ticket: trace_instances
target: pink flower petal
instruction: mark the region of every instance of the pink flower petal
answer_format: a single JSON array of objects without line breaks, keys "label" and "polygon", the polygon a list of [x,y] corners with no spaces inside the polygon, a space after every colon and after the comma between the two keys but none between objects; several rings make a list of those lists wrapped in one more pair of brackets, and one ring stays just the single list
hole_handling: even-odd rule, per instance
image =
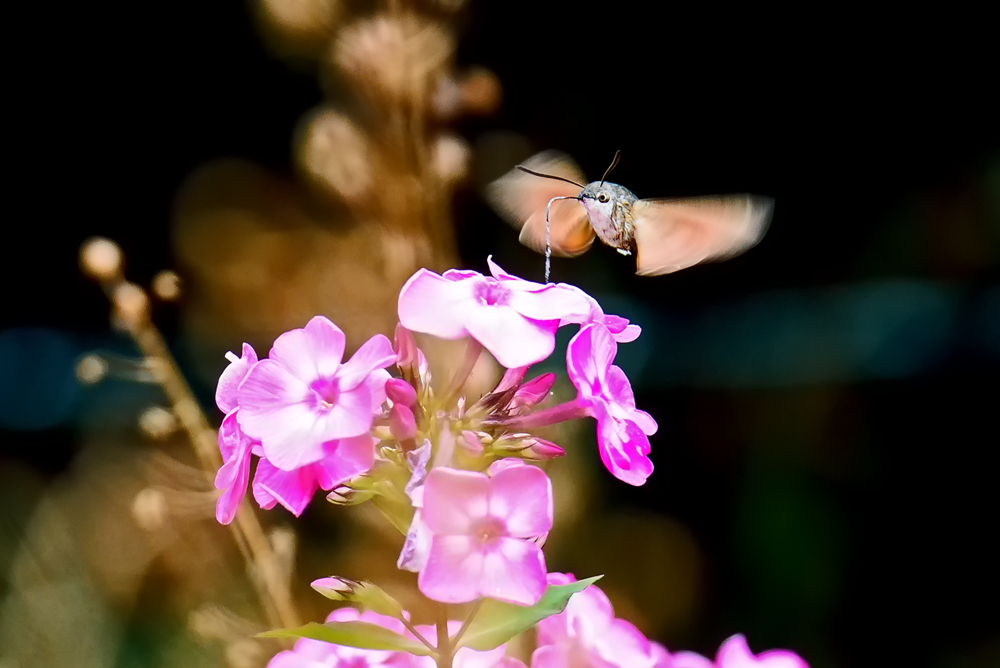
[{"label": "pink flower petal", "polygon": [[261,443],[266,457],[277,467],[290,471],[320,460],[325,456],[324,443],[333,440],[357,436],[368,432],[372,422],[372,402],[371,389],[364,383],[349,391],[340,393],[335,404],[326,410],[309,405],[315,401],[310,390],[302,388],[284,367],[270,360],[263,360],[256,365],[240,388],[241,408],[238,414],[241,427],[247,432],[256,435]]},{"label": "pink flower petal", "polygon": [[534,466],[520,466],[505,469],[495,474],[490,483],[489,515],[504,521],[509,535],[518,538],[529,538],[549,532],[553,525],[553,495],[551,481],[544,471]]},{"label": "pink flower petal", "polygon": [[253,483],[253,493],[261,507],[273,507],[275,500],[296,516],[300,516],[312,499],[319,486],[315,473],[309,465],[293,471],[285,471],[276,467],[266,459],[260,459]]},{"label": "pink flower petal", "polygon": [[468,311],[466,318],[466,325],[468,333],[481,343],[497,360],[501,365],[510,368],[530,365],[546,359],[554,350],[555,337],[558,321],[538,321],[525,318],[508,306],[481,306]]},{"label": "pink flower petal", "polygon": [[489,509],[490,482],[486,475],[476,472],[442,468],[434,468],[425,479],[423,500],[424,518],[428,526],[435,534],[464,535],[471,531],[476,521],[486,517]]},{"label": "pink flower petal", "polygon": [[578,664],[570,664],[570,654],[568,648],[555,645],[545,645],[537,648],[533,653],[531,659],[531,668],[583,668]]},{"label": "pink flower petal", "polygon": [[[221,468],[215,482],[217,488],[225,490],[217,502],[216,517],[218,522],[227,525],[232,522],[246,493],[249,482],[251,462],[250,450],[251,445],[249,440],[244,440],[245,446],[243,450],[236,452],[232,458]],[[227,466],[232,466],[232,476],[223,473]]]},{"label": "pink flower petal", "polygon": [[642,486],[653,470],[653,464],[646,455],[650,450],[649,439],[636,424],[628,420],[618,420],[609,416],[602,418],[599,413],[598,422],[598,444],[602,461],[613,475],[624,482],[636,486]]},{"label": "pink flower petal", "polygon": [[365,383],[369,389],[372,398],[370,411],[372,415],[380,413],[387,398],[385,387],[387,381],[391,379],[390,374],[383,369],[375,369],[368,377]]},{"label": "pink flower petal", "polygon": [[344,363],[336,372],[339,387],[341,391],[352,389],[367,379],[369,375],[377,369],[383,369],[396,361],[396,355],[388,338],[383,335],[379,334],[374,336],[359,348],[348,362]]},{"label": "pink flower petal", "polygon": [[636,409],[633,391],[626,375],[618,366],[612,365],[608,370],[606,378],[606,396],[615,404],[611,408],[612,414],[620,418],[625,418],[635,422],[646,435],[651,435],[656,433],[658,426],[654,419],[647,412]]},{"label": "pink flower petal", "polygon": [[[233,457],[234,453],[241,448],[243,440],[249,440],[245,435],[240,428],[237,415],[238,409],[234,409],[224,418],[219,430],[219,443],[220,451],[225,462],[229,462]],[[229,473],[223,474],[221,470],[226,468],[225,463],[219,473],[219,476],[223,479],[224,486],[228,486],[228,481],[231,480],[234,474]],[[217,487],[222,490],[225,487]]]},{"label": "pink flower petal", "polygon": [[327,443],[324,447],[328,453],[326,457],[313,465],[319,486],[324,490],[328,490],[370,470],[374,464],[375,458],[375,446],[376,440],[367,433],[356,437],[341,439]]},{"label": "pink flower petal", "polygon": [[480,281],[484,281],[483,277],[452,281],[425,269],[419,269],[404,285],[399,295],[398,310],[400,323],[406,328],[412,331],[425,333],[447,339],[455,339],[466,336],[465,317],[467,309],[473,302],[474,287]]},{"label": "pink flower petal", "polygon": [[479,591],[480,595],[520,605],[532,605],[540,599],[546,588],[546,566],[541,549],[533,543],[513,537],[502,537],[497,539],[493,549],[485,553],[483,557]]},{"label": "pink flower petal", "polygon": [[628,324],[625,328],[620,331],[612,333],[614,339],[619,343],[628,343],[636,340],[641,334],[641,329],[638,325],[632,324]]},{"label": "pink flower petal", "polygon": [[340,366],[345,348],[345,337],[342,331],[325,316],[314,316],[303,329],[294,329],[279,336],[275,341],[269,354],[269,358],[284,365],[296,377],[305,383],[309,383],[319,378],[332,377]]},{"label": "pink flower petal", "polygon": [[583,327],[571,340],[567,348],[567,370],[573,383],[587,399],[596,393],[602,392],[606,374],[617,352],[617,345],[606,328],[602,325],[589,324]]},{"label": "pink flower petal", "polygon": [[597,640],[596,647],[598,654],[612,665],[619,666],[645,666],[652,668],[652,664],[655,659],[650,642],[634,625],[623,619],[615,619]]},{"label": "pink flower petal", "polygon": [[249,370],[258,360],[255,350],[248,344],[244,342],[242,350],[242,357],[237,358],[231,353],[227,353],[227,358],[230,359],[230,363],[220,376],[216,392],[216,404],[225,413],[229,413],[237,407],[237,389]]},{"label": "pink flower petal", "polygon": [[728,638],[719,649],[715,661],[717,668],[808,668],[806,662],[793,652],[786,650],[769,650],[755,657],[748,645],[745,637],[741,633]]},{"label": "pink flower petal", "polygon": [[434,535],[426,562],[418,577],[418,586],[421,592],[430,599],[446,603],[462,603],[472,601],[480,596],[479,590],[483,569],[483,554],[476,549],[476,541],[472,537],[461,535]]},{"label": "pink flower petal", "polygon": [[[674,654],[669,663],[664,664],[663,668],[716,668],[716,664],[713,661],[693,652],[682,651]],[[661,668],[660,664],[657,664],[656,668]]]},{"label": "pink flower petal", "polygon": [[[590,313],[590,305],[578,290],[572,289],[562,284],[549,284],[536,291],[530,291],[512,289],[508,298],[508,305],[526,317],[541,320],[560,320],[564,318],[585,317]],[[504,282],[504,287],[511,288],[527,282],[522,281],[514,282]]]}]

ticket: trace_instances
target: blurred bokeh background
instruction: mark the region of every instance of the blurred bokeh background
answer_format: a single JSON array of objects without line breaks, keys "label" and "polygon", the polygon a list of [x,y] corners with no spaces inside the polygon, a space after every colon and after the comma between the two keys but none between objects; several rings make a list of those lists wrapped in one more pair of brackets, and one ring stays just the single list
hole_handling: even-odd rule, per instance
[{"label": "blurred bokeh background", "polygon": [[[1000,665],[997,490],[1000,357],[1000,142],[995,103],[995,61],[975,17],[865,17],[811,9],[792,15],[621,0],[612,4],[433,1],[258,0],[20,7],[12,24],[25,37],[8,63],[8,140],[0,319],[0,666],[261,666],[278,647],[247,639],[268,624],[229,532],[215,523],[212,487],[131,339],[109,325],[107,299],[79,269],[77,250],[86,238],[102,234],[121,243],[128,279],[155,290],[150,312],[211,420],[220,420],[211,399],[225,353],[250,340],[262,354],[276,335],[322,312],[346,329],[351,345],[392,328],[397,289],[418,266],[484,268],[489,253],[508,271],[540,280],[543,264],[483,202],[481,187],[538,149],[566,150],[595,179],[621,148],[615,179],[644,198],[752,192],[776,198],[775,218],[763,243],[738,259],[657,278],[635,277],[633,261],[600,246],[578,259],[553,261],[553,278],[578,285],[645,329],[619,356],[643,407],[660,422],[652,456],[657,469],[645,488],[630,488],[601,471],[589,425],[559,437],[571,455],[548,467],[559,483],[560,523],[547,548],[550,569],[607,575],[602,583],[620,614],[669,647],[711,654],[726,636],[744,631],[754,649],[793,647],[819,668],[873,665],[985,668]],[[411,586],[393,567],[401,539],[367,510],[334,508],[319,497],[298,522],[281,508],[260,515],[277,559],[283,561],[300,619],[319,619],[328,608],[306,583],[331,573]]]}]

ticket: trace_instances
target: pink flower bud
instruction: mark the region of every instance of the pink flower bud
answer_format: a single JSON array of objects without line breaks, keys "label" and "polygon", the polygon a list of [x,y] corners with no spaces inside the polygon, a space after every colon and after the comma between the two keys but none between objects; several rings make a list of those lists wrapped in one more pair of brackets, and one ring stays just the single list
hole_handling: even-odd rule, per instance
[{"label": "pink flower bud", "polygon": [[466,429],[459,437],[457,442],[462,447],[470,454],[477,456],[484,454],[484,447],[482,442],[478,435],[474,432]]},{"label": "pink flower bud", "polygon": [[395,403],[392,408],[389,415],[390,430],[395,438],[399,441],[403,441],[413,439],[417,432],[417,427],[415,418],[412,410],[407,406],[401,403]]},{"label": "pink flower bud", "polygon": [[534,438],[529,441],[530,445],[518,453],[522,458],[535,461],[545,461],[566,455],[565,450],[556,444],[544,439]]},{"label": "pink flower bud", "polygon": [[396,404],[401,404],[411,407],[415,406],[417,399],[417,395],[415,390],[412,385],[405,380],[398,378],[392,378],[386,382],[385,388],[386,396]]},{"label": "pink flower bud", "polygon": [[309,585],[319,593],[333,600],[348,600],[360,583],[350,579],[339,577],[325,577],[313,581]]},{"label": "pink flower bud", "polygon": [[517,390],[511,403],[512,408],[524,408],[533,406],[547,398],[550,391],[556,380],[556,375],[553,373],[546,373],[522,385]]}]

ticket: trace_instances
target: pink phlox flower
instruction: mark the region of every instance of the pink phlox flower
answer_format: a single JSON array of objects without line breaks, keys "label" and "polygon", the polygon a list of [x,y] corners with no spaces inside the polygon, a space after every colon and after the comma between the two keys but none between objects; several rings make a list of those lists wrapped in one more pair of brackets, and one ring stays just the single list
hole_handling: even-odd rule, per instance
[{"label": "pink phlox flower", "polygon": [[[479,651],[464,647],[458,649],[453,658],[453,668],[509,668],[510,664],[504,664],[505,644],[491,650],[485,651]],[[417,631],[433,645],[437,646],[437,630],[435,626],[416,626]],[[436,664],[434,658],[429,656],[421,657],[412,656],[412,668],[434,668]],[[456,620],[449,620],[448,625],[448,634],[453,637],[460,630],[462,623]]]},{"label": "pink phlox flower", "polygon": [[[266,668],[411,668],[414,657],[408,653],[379,650],[369,650],[333,644],[306,638],[298,640],[294,649],[281,652],[272,658]],[[332,612],[327,618],[327,622],[363,621],[379,625],[405,636],[406,630],[402,623],[398,620],[369,611],[361,613],[352,608],[341,608]]]},{"label": "pink phlox flower", "polygon": [[[532,656],[532,668],[560,668],[575,667],[598,668],[654,668],[657,657],[649,640],[631,623],[615,617],[614,610],[606,595],[594,584],[572,596],[563,613],[547,618],[538,624],[538,646]],[[567,584],[576,581],[572,574],[550,573],[547,580],[551,584]]]},{"label": "pink phlox flower", "polygon": [[220,376],[216,392],[216,404],[226,415],[219,431],[219,444],[224,463],[218,472],[215,481],[216,488],[223,491],[217,503],[216,518],[222,525],[231,523],[248,488],[251,462],[251,451],[260,445],[242,433],[238,423],[238,411],[237,390],[251,369],[259,360],[252,346],[244,342],[241,357],[227,351],[226,358],[231,362]]},{"label": "pink phlox flower", "polygon": [[599,324],[588,324],[569,343],[567,351],[567,365],[569,376],[579,392],[578,403],[597,419],[599,451],[605,466],[620,480],[633,485],[642,485],[652,472],[653,466],[647,455],[651,451],[648,436],[656,432],[657,424],[649,414],[636,408],[632,388],[623,371],[612,363],[617,353],[617,345],[606,327]]},{"label": "pink phlox flower", "polygon": [[371,429],[374,413],[380,410],[385,398],[384,386],[390,375],[383,369],[396,361],[396,354],[386,336],[377,335],[365,343],[348,362],[342,362],[346,338],[339,328],[324,316],[315,316],[305,327],[284,333],[276,339],[267,359],[261,360],[251,368],[238,388],[239,424],[248,435],[260,441],[267,460],[280,470],[293,471],[322,460],[334,454],[340,440],[367,434]]},{"label": "pink phlox flower", "polygon": [[400,321],[405,328],[447,339],[471,337],[478,341],[504,366],[510,368],[527,366],[547,358],[554,349],[556,332],[562,318],[583,317],[590,312],[590,305],[579,290],[564,284],[539,284],[521,279],[506,273],[489,258],[488,262],[493,276],[488,277],[472,271],[450,270],[442,276],[422,268],[409,279],[400,292],[398,309]]},{"label": "pink phlox flower", "polygon": [[627,343],[636,340],[641,333],[641,328],[637,325],[631,324],[629,320],[620,316],[606,314],[596,299],[580,289],[581,294],[586,298],[590,306],[590,311],[583,317],[574,315],[563,319],[559,325],[576,324],[584,325],[592,323],[602,324],[607,327],[613,338],[619,343]]},{"label": "pink phlox flower", "polygon": [[741,633],[731,637],[724,642],[717,653],[715,662],[716,668],[808,668],[808,664],[797,654],[788,650],[769,650],[757,655],[752,654],[745,637]]},{"label": "pink phlox flower", "polygon": [[328,447],[329,454],[322,460],[288,471],[275,467],[265,456],[259,460],[253,483],[253,494],[261,508],[270,509],[279,503],[296,516],[300,516],[312,499],[318,489],[329,490],[371,469],[374,463],[377,440],[367,433],[356,437],[340,439]]},{"label": "pink phlox flower", "polygon": [[490,477],[482,473],[439,467],[428,473],[423,492],[423,518],[433,536],[427,560],[419,575],[418,586],[427,597],[445,603],[464,603],[484,596],[522,605],[531,605],[538,601],[546,587],[546,568],[543,554],[536,541],[551,530],[553,519],[553,501],[551,481],[541,469],[526,465],[509,467]]}]

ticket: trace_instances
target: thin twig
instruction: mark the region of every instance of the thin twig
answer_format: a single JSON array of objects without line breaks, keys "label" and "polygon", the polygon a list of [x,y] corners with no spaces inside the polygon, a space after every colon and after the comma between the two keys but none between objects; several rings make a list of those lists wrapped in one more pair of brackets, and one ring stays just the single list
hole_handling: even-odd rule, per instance
[{"label": "thin twig", "polygon": [[[137,322],[128,323],[126,328],[143,355],[150,371],[171,402],[174,413],[187,434],[202,468],[213,477],[223,462],[217,444],[217,431],[211,427],[161,334],[148,318],[144,317]],[[251,578],[272,625],[287,627],[298,625],[297,616],[288,589],[280,584],[279,563],[259,522],[248,503],[244,500],[236,516],[235,522],[229,525],[240,550],[251,569],[258,572],[259,576]],[[115,283],[103,282],[102,286],[114,305]]]}]

